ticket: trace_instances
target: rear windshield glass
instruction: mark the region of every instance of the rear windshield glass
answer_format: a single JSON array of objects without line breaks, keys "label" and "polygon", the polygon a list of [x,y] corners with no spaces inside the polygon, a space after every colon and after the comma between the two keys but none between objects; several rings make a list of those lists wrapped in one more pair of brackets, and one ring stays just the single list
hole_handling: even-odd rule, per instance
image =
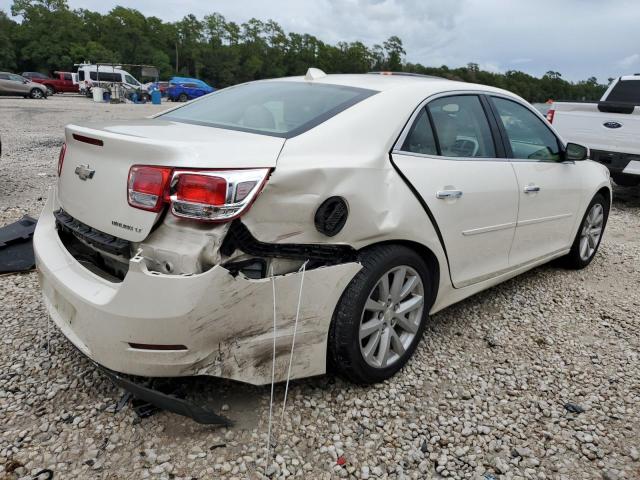
[{"label": "rear windshield glass", "polygon": [[619,80],[606,99],[608,101],[629,102],[637,105],[640,104],[640,80]]},{"label": "rear windshield glass", "polygon": [[271,81],[246,84],[220,90],[201,99],[160,116],[163,119],[289,138],[308,130],[334,116],[347,108],[376,93],[375,91],[344,86],[286,81],[276,82]]}]

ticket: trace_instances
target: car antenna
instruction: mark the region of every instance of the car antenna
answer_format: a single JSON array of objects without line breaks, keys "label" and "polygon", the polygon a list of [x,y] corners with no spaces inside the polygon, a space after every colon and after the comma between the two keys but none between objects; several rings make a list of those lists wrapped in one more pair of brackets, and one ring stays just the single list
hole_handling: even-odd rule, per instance
[{"label": "car antenna", "polygon": [[304,77],[305,80],[310,81],[316,80],[328,76],[325,72],[320,69],[316,68],[309,68],[306,73]]}]

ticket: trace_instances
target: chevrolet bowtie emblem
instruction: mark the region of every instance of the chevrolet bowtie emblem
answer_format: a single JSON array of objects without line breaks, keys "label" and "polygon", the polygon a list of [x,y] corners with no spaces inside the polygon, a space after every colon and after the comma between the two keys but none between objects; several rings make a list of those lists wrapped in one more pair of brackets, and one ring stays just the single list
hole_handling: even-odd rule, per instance
[{"label": "chevrolet bowtie emblem", "polygon": [[78,165],[75,170],[75,174],[82,180],[85,181],[88,179],[92,179],[95,173],[95,170],[90,168],[89,165]]}]

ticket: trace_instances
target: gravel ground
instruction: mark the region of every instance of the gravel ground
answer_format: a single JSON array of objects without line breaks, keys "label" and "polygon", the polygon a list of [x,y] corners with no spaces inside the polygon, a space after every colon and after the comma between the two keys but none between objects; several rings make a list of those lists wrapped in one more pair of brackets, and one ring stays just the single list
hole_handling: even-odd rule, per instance
[{"label": "gravel ground", "polygon": [[[39,469],[50,468],[56,478],[178,478],[263,478],[265,472],[276,478],[416,478],[640,479],[640,372],[638,368],[640,341],[638,314],[640,307],[640,189],[617,189],[609,225],[599,255],[588,269],[576,273],[546,265],[434,315],[414,358],[400,374],[383,384],[362,388],[330,376],[292,383],[285,420],[275,415],[275,462],[264,462],[269,390],[213,379],[186,380],[189,396],[220,409],[237,423],[230,429],[200,426],[185,418],[163,412],[142,420],[128,406],[116,413],[113,406],[122,395],[50,325],[39,293],[36,273],[0,277],[0,479],[31,478]],[[4,143],[0,164],[0,225],[15,221],[26,213],[38,215],[48,186],[54,182],[57,156],[65,123],[92,118],[141,117],[159,110],[156,106],[101,106],[79,97],[58,95],[45,101],[0,98],[0,134]],[[280,406],[285,388],[276,386],[276,398]]]}]

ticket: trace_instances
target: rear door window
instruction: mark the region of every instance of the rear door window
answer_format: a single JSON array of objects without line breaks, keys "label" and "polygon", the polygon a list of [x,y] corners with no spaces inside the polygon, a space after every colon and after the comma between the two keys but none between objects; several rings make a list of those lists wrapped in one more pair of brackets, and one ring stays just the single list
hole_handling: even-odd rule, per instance
[{"label": "rear door window", "polygon": [[541,119],[528,109],[516,102],[497,97],[491,97],[506,132],[514,159],[540,161],[560,161],[560,146],[557,138]]},{"label": "rear door window", "polygon": [[428,155],[437,155],[437,148],[433,132],[430,121],[425,109],[422,108],[410,130],[401,148],[402,151]]},{"label": "rear door window", "polygon": [[613,88],[609,95],[607,96],[606,101],[615,101],[619,102],[632,103],[636,105],[640,105],[640,80],[619,80]]},{"label": "rear door window", "polygon": [[497,157],[491,131],[487,118],[478,96],[474,95],[458,95],[439,98],[428,103],[427,107],[433,122],[440,155],[451,157],[468,157],[491,158]]}]

